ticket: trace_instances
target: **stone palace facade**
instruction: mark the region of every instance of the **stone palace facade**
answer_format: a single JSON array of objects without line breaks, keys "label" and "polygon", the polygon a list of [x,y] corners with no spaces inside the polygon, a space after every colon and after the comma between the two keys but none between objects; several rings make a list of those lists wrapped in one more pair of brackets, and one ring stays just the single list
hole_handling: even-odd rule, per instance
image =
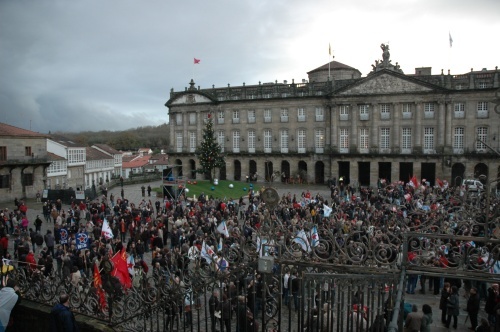
[{"label": "stone palace facade", "polygon": [[413,175],[434,185],[438,179],[458,184],[464,178],[479,178],[491,182],[499,176],[500,106],[496,106],[500,97],[500,77],[498,69],[474,71],[459,75],[442,73],[432,76],[430,67],[416,68],[414,74],[404,74],[399,65],[391,63],[388,46],[382,45],[382,60],[376,61],[371,72],[365,77],[356,69],[335,61],[308,72],[308,81],[296,82],[277,82],[204,89],[196,88],[192,79],[186,91],[172,92],[168,101],[171,146],[168,152],[171,163],[176,165],[176,175],[188,178],[201,178],[193,171],[200,166],[194,153],[200,142],[205,125],[210,113],[218,141],[225,154],[226,166],[219,170],[219,179],[245,180],[247,176],[270,180],[283,180],[293,182],[325,183],[330,179],[344,179],[353,185],[374,186],[379,179],[408,182]]}]

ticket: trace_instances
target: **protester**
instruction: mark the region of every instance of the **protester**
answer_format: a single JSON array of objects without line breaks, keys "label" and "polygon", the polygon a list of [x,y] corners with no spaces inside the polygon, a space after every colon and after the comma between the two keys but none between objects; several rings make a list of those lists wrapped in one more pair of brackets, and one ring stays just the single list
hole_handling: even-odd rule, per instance
[{"label": "protester", "polygon": [[74,315],[70,309],[69,298],[69,294],[61,294],[59,298],[59,302],[52,309],[50,315],[51,316],[50,329],[51,332],[75,332],[79,331]]}]

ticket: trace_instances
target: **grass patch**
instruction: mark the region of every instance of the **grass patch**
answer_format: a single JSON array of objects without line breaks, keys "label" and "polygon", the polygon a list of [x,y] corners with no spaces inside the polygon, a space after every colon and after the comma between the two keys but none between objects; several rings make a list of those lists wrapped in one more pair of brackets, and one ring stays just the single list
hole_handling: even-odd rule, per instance
[{"label": "grass patch", "polygon": [[[193,198],[193,196],[199,197],[202,192],[206,195],[207,198],[211,196],[214,198],[238,199],[242,196],[247,196],[252,184],[254,192],[255,192],[261,189],[262,185],[253,183],[249,183],[237,181],[219,180],[219,185],[214,185],[207,180],[196,180],[197,184],[192,183],[190,184],[186,184],[186,188],[190,191],[186,194],[188,198]],[[162,192],[162,188],[154,188],[151,190],[158,192]],[[233,184],[233,188],[228,187],[231,184]]]}]

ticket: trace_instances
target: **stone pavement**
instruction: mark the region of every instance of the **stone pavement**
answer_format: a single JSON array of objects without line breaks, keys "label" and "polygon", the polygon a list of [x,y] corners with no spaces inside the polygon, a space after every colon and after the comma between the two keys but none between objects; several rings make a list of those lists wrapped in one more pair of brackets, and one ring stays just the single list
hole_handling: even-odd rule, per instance
[{"label": "stone pavement", "polygon": [[[434,295],[428,291],[426,295],[419,294],[417,289],[416,294],[405,294],[405,301],[411,304],[416,304],[419,308],[419,312],[424,304],[429,304],[433,310],[433,322],[431,331],[448,331],[441,323],[441,313],[439,309],[439,295]],[[297,185],[285,184],[278,182],[270,183],[256,182],[255,186],[266,186],[276,188],[280,196],[290,193],[299,197],[303,191],[310,190],[312,197],[318,193],[329,200],[330,196],[330,189],[325,185]],[[143,199],[141,191],[141,187],[151,185],[152,188],[161,186],[161,181],[148,182],[150,183],[128,185],[124,186],[125,197],[131,202],[138,204]],[[39,214],[43,220],[42,209],[42,203],[31,200],[27,200],[29,225],[34,229],[34,221]],[[463,296],[463,286],[461,290],[460,305],[461,309],[458,321],[458,331],[468,331],[470,321],[465,324],[467,313],[464,309],[466,305],[466,300]],[[120,197],[121,186],[117,186],[109,190],[108,195],[113,193],[115,197]],[[47,229],[53,230],[53,223],[44,223],[42,225],[42,235],[46,234]],[[156,195],[153,191],[149,198],[146,191],[145,200],[151,199],[153,203],[157,200]],[[13,209],[14,201],[2,204],[1,208],[6,208]],[[482,301],[479,319],[487,316],[484,311],[484,301]],[[13,242],[11,237],[9,241],[9,251],[13,253]],[[150,255],[144,255],[149,266],[151,259]],[[69,206],[63,204],[63,209],[67,210]]]}]

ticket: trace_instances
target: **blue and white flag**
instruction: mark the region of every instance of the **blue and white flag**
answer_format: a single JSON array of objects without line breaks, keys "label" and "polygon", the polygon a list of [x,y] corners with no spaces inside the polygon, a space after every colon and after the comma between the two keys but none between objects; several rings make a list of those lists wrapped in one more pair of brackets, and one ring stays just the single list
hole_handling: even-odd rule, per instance
[{"label": "blue and white flag", "polygon": [[332,210],[333,209],[328,206],[324,204],[323,208],[324,214],[323,212],[324,216],[325,217],[329,217],[332,211]]},{"label": "blue and white flag", "polygon": [[304,230],[300,230],[297,234],[293,241],[300,245],[303,250],[307,252],[310,252],[311,250],[306,234]]},{"label": "blue and white flag", "polygon": [[229,237],[229,235],[227,227],[225,220],[222,220],[220,224],[217,227],[217,231],[227,237]]},{"label": "blue and white flag", "polygon": [[87,234],[88,233],[77,233],[75,237],[76,243],[76,248],[77,250],[88,249],[89,247],[89,238]]},{"label": "blue and white flag", "polygon": [[318,246],[319,242],[319,236],[316,224],[312,229],[311,232],[310,239],[311,237],[311,247],[315,247]]},{"label": "blue and white flag", "polygon": [[217,252],[221,252],[223,248],[223,244],[222,237],[220,237],[219,242],[217,248]]},{"label": "blue and white flag", "polygon": [[104,219],[102,227],[101,234],[103,236],[107,239],[111,239],[113,238],[113,234],[108,222],[107,219]]},{"label": "blue and white flag", "polygon": [[205,241],[203,241],[201,253],[201,257],[205,259],[208,263],[211,263],[213,259],[217,259],[217,255],[216,257],[214,250],[211,247],[207,245]]}]

